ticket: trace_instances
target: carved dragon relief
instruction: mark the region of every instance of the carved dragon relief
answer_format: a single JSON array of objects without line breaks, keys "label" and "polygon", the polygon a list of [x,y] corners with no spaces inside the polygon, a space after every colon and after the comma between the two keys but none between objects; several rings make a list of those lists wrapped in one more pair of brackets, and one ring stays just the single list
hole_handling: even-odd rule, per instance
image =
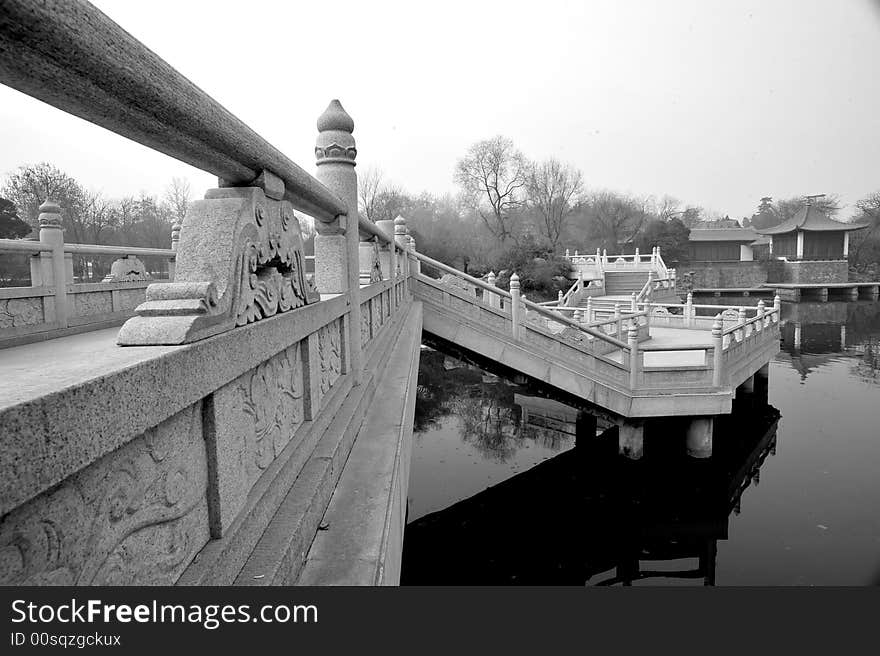
[{"label": "carved dragon relief", "polygon": [[151,284],[147,289],[145,302],[136,308],[136,315],[121,328],[117,341],[121,345],[151,345],[188,343],[318,301],[319,295],[305,274],[301,231],[290,202],[268,199],[261,188],[215,188],[190,207],[178,247],[175,282]]}]

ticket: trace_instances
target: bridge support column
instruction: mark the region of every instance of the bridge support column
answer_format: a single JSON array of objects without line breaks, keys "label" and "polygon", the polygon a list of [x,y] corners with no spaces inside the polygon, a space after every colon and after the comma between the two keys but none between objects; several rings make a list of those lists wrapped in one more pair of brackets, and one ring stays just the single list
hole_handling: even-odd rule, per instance
[{"label": "bridge support column", "polygon": [[644,429],[644,423],[639,421],[631,421],[625,420],[618,426],[618,445],[619,453],[633,460],[640,459],[643,455]]},{"label": "bridge support column", "polygon": [[714,417],[694,417],[691,420],[686,432],[686,444],[688,455],[697,458],[709,458],[712,454],[712,448],[714,425]]},{"label": "bridge support column", "polygon": [[758,370],[753,377],[754,381],[754,396],[755,402],[761,405],[766,405],[769,401],[769,363],[767,363]]},{"label": "bridge support column", "polygon": [[345,371],[352,373],[354,385],[360,383],[362,363],[361,358],[359,262],[359,246],[361,237],[358,227],[357,175],[355,171],[356,145],[353,136],[354,122],[337,100],[333,100],[317,121],[318,135],[315,149],[317,164],[316,178],[343,200],[348,208],[347,215],[338,217],[331,223],[316,221],[315,256],[315,282],[319,292],[323,294],[349,293],[350,309],[346,318],[347,352]]}]

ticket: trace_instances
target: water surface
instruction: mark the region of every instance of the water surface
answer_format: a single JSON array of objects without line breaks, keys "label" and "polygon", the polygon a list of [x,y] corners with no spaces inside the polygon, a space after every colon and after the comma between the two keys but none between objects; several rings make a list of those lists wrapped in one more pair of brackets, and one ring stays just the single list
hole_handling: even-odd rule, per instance
[{"label": "water surface", "polygon": [[783,304],[781,353],[771,362],[768,404],[746,398],[717,427],[713,457],[705,461],[691,459],[683,453],[683,426],[673,421],[653,427],[646,435],[644,459],[634,462],[617,455],[615,430],[600,417],[596,436],[578,430],[578,401],[532,385],[488,363],[464,362],[451,349],[422,351],[402,579],[403,584],[567,584],[868,585],[880,583],[880,372],[880,304],[869,302]]}]

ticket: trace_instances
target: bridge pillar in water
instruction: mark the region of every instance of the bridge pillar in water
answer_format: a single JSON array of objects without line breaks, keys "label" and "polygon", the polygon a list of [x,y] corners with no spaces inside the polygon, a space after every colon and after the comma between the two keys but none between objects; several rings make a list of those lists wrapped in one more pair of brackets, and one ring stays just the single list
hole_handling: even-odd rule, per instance
[{"label": "bridge pillar in water", "polygon": [[339,294],[348,292],[350,296],[350,312],[346,318],[346,336],[348,357],[344,359],[343,371],[352,373],[354,383],[359,385],[361,373],[360,301],[359,245],[361,238],[358,227],[357,177],[355,170],[356,144],[353,135],[354,123],[337,99],[333,100],[317,121],[318,133],[315,150],[317,165],[316,178],[343,200],[348,208],[348,214],[328,223],[316,221],[314,282],[320,294]]},{"label": "bridge pillar in water", "polygon": [[766,405],[769,401],[769,362],[763,366],[755,373],[753,378],[754,382],[753,391],[755,402],[761,405]]},{"label": "bridge pillar in water", "polygon": [[714,417],[693,417],[688,426],[686,436],[686,446],[688,455],[697,458],[709,458],[712,454],[712,447],[714,427]]},{"label": "bridge pillar in water", "polygon": [[640,421],[634,421],[624,420],[618,427],[618,450],[620,454],[634,460],[639,459],[643,456],[644,428],[644,423]]}]

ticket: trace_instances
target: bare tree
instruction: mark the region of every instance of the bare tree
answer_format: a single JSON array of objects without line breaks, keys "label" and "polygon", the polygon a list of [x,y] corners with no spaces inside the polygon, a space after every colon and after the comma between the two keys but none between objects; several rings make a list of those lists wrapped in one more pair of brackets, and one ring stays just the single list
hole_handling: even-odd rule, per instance
[{"label": "bare tree", "polygon": [[165,192],[165,201],[169,207],[174,220],[181,226],[185,218],[191,195],[190,183],[185,178],[174,177]]},{"label": "bare tree", "polygon": [[[875,236],[880,234],[880,190],[870,194],[856,202],[857,215],[855,219],[868,225],[868,229],[854,233],[852,239],[856,247],[850,260],[858,265],[862,264],[862,257],[865,252],[865,244],[875,244],[874,249],[877,250]],[[870,256],[869,260],[876,259]]]},{"label": "bare tree", "polygon": [[527,182],[528,168],[527,160],[508,137],[497,136],[491,139],[480,141],[471,146],[466,156],[456,163],[455,180],[462,189],[464,198],[469,205],[480,217],[491,233],[503,243],[512,236],[509,213],[523,204],[524,188]]},{"label": "bare tree", "polygon": [[600,191],[591,195],[589,199],[590,212],[593,222],[593,228],[592,232],[604,242],[606,247],[614,250],[627,244],[633,243],[649,217],[647,198],[643,199],[632,196],[624,195],[609,191]]},{"label": "bare tree", "polygon": [[572,166],[552,158],[540,163],[535,163],[529,168],[526,187],[528,203],[543,219],[546,236],[555,250],[567,221],[574,210],[583,191],[583,177],[581,172]]},{"label": "bare tree", "polygon": [[85,199],[85,193],[81,185],[73,178],[46,161],[35,165],[22,166],[8,177],[2,189],[2,195],[12,201],[18,209],[20,217],[31,225],[34,229],[38,228],[37,220],[40,206],[44,201],[50,198],[60,205],[65,228],[70,231],[70,235],[77,242],[82,241],[80,218]]},{"label": "bare tree", "polygon": [[358,175],[358,202],[360,212],[369,220],[375,222],[376,208],[376,202],[382,188],[383,172],[377,167],[372,166],[365,169],[362,175]]},{"label": "bare tree", "polygon": [[656,214],[659,219],[663,221],[667,221],[683,213],[681,201],[669,195],[664,195],[656,205]]},{"label": "bare tree", "polygon": [[99,192],[89,192],[85,193],[85,201],[81,219],[85,235],[91,232],[90,238],[94,244],[102,244],[102,238],[105,232],[118,226],[120,221],[120,215],[113,203]]}]

